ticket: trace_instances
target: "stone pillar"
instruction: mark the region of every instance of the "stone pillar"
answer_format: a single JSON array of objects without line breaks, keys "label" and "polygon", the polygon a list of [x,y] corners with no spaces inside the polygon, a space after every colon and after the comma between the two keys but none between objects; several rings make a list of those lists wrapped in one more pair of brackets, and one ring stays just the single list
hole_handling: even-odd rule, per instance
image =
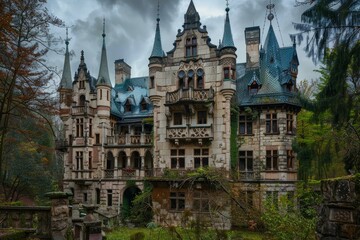
[{"label": "stone pillar", "polygon": [[68,197],[72,195],[71,194],[63,192],[50,192],[45,195],[50,198],[51,202],[51,231],[52,239],[62,240],[63,239],[65,240],[66,234],[67,231],[70,226],[70,221],[69,202]]},{"label": "stone pillar", "polygon": [[83,220],[83,240],[102,240],[101,221],[100,221],[94,216],[94,212],[96,208],[96,206],[92,205],[84,205],[85,210],[86,208],[87,214]]}]

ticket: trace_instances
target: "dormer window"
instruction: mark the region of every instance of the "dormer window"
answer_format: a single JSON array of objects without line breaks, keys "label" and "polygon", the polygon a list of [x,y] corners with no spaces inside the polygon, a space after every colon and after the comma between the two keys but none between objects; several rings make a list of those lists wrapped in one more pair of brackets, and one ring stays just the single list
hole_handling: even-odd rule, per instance
[{"label": "dormer window", "polygon": [[294,91],[293,90],[293,85],[291,79],[286,85],[286,89],[290,92]]},{"label": "dormer window", "polygon": [[144,97],[140,104],[140,107],[141,111],[146,111],[147,109],[147,105],[148,105],[146,101],[145,102],[145,98]]},{"label": "dormer window", "polygon": [[127,91],[133,91],[134,90],[132,86],[128,86]]},{"label": "dormer window", "polygon": [[203,79],[204,73],[203,69],[198,69],[197,72],[197,80],[196,85],[197,89],[203,89],[204,87],[204,83]]},{"label": "dormer window", "polygon": [[186,57],[195,57],[197,54],[197,41],[196,37],[191,37],[193,38],[187,38],[186,41],[186,46],[185,44],[186,50]]},{"label": "dormer window", "polygon": [[128,99],[125,104],[124,108],[125,112],[131,112],[132,105],[131,104],[129,99]]},{"label": "dormer window", "polygon": [[255,81],[250,85],[249,90],[251,95],[252,94],[256,94],[258,92],[259,86]]}]

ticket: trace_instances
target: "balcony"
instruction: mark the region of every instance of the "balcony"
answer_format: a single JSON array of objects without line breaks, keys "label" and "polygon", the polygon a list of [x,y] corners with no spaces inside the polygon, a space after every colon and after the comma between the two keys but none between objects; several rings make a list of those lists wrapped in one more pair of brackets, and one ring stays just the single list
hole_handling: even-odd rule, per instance
[{"label": "balcony", "polygon": [[83,180],[87,180],[92,179],[92,170],[86,170],[82,169],[84,170],[73,170],[72,173],[72,179]]},{"label": "balcony", "polygon": [[197,102],[202,102],[213,101],[214,97],[214,90],[213,88],[207,89],[194,89],[191,87],[187,89],[184,89],[181,88],[173,92],[170,92],[166,93],[166,104],[174,104],[180,102],[186,101]]},{"label": "balcony", "polygon": [[192,141],[196,140],[200,143],[202,143],[202,141],[211,141],[213,138],[213,134],[212,125],[208,125],[206,126],[190,126],[172,127],[168,127],[167,130],[167,137],[170,141],[174,141],[176,145],[177,144],[181,141]]},{"label": "balcony", "polygon": [[88,106],[73,106],[71,110],[71,114],[74,115],[89,115],[94,116],[96,112],[96,109],[94,108],[92,108]]},{"label": "balcony", "polygon": [[103,177],[106,179],[141,179],[145,177],[146,176],[152,176],[153,174],[153,169],[143,169],[127,168],[123,168],[121,169],[106,169],[105,168]]},{"label": "balcony", "polygon": [[114,146],[115,145],[151,145],[152,143],[152,136],[151,134],[147,134],[143,133],[139,135],[125,134],[114,136],[107,136],[105,144],[108,145]]},{"label": "balcony", "polygon": [[70,146],[68,140],[66,139],[58,139],[56,140],[55,141],[55,149],[63,152],[66,152],[68,147]]}]

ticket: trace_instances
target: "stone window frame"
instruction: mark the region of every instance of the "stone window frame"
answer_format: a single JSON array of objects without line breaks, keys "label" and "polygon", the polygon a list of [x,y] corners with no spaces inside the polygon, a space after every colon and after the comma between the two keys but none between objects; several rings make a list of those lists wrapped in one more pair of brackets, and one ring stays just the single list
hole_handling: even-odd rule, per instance
[{"label": "stone window frame", "polygon": [[196,169],[202,167],[208,167],[209,165],[209,148],[195,148],[194,151],[194,169]]},{"label": "stone window frame", "polygon": [[295,169],[295,155],[293,150],[292,149],[288,149],[287,151],[286,149],[287,156],[286,154],[287,158],[287,169],[291,170]]},{"label": "stone window frame", "polygon": [[111,189],[107,189],[107,206],[109,207],[113,206],[113,190]]},{"label": "stone window frame", "polygon": [[279,170],[279,152],[276,147],[276,149],[268,149],[266,150],[265,163],[265,167],[266,171],[275,171]]},{"label": "stone window frame", "polygon": [[185,57],[187,58],[196,57],[198,53],[197,44],[197,40],[196,36],[190,36],[192,37],[187,37],[185,40]]},{"label": "stone window frame", "polygon": [[286,116],[286,133],[289,134],[295,134],[294,129],[294,114],[290,113],[287,113]]},{"label": "stone window frame", "polygon": [[274,113],[266,113],[265,120],[265,134],[269,135],[274,134],[279,134],[278,117],[276,112],[272,112]]},{"label": "stone window frame", "polygon": [[[239,168],[238,168],[240,172],[253,172],[254,170],[254,156],[253,151],[249,151],[244,150],[240,151],[239,150],[238,165]],[[242,164],[241,163],[242,160],[244,163],[244,169],[241,169]],[[251,168],[249,168],[249,165],[251,165]],[[252,162],[251,163],[251,164],[248,163]]]},{"label": "stone window frame", "polygon": [[186,201],[185,192],[183,191],[170,191],[169,194],[169,211],[181,211],[185,210],[185,205]]},{"label": "stone window frame", "polygon": [[77,118],[76,121],[76,137],[84,137],[84,118]]},{"label": "stone window frame", "polygon": [[84,156],[83,151],[76,151],[75,159],[76,161],[76,170],[84,170],[84,158],[83,160]]},{"label": "stone window frame", "polygon": [[174,112],[173,115],[173,125],[175,126],[179,126],[183,125],[183,116],[182,112]]},{"label": "stone window frame", "polygon": [[[239,115],[239,135],[253,135],[253,120],[251,115],[250,115],[243,114]],[[244,130],[242,133],[242,129],[244,129]]]},{"label": "stone window frame", "polygon": [[185,149],[171,149],[170,152],[170,168],[173,169],[185,169],[186,166],[185,161]]},{"label": "stone window frame", "polygon": [[266,191],[266,196],[265,194],[266,203],[272,204],[275,208],[276,209],[280,208],[279,207],[279,191]]},{"label": "stone window frame", "polygon": [[197,112],[197,124],[202,125],[207,124],[207,111],[205,110],[200,110],[198,111]]}]

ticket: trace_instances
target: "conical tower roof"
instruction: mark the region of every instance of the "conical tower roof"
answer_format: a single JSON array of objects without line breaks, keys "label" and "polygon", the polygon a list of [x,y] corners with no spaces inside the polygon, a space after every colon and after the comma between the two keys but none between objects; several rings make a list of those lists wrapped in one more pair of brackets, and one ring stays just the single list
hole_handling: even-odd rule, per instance
[{"label": "conical tower roof", "polygon": [[67,89],[72,89],[72,80],[71,76],[70,59],[68,47],[69,43],[68,32],[67,28],[66,30],[67,36],[66,37],[65,41],[66,47],[64,64],[62,76],[59,89],[60,88]]},{"label": "conical tower roof", "polygon": [[102,33],[103,41],[101,57],[101,61],[100,64],[99,73],[97,81],[97,85],[106,85],[111,87],[111,83],[109,75],[108,64],[107,59],[107,55],[105,41],[106,34],[105,33],[105,20],[104,18],[103,29],[103,35]]},{"label": "conical tower roof", "polygon": [[235,47],[232,34],[230,22],[229,15],[229,7],[227,7],[226,10],[226,17],[224,26],[224,30],[222,43],[221,48],[225,48],[230,47],[235,48]]},{"label": "conical tower roof", "polygon": [[156,29],[155,37],[152,52],[150,58],[156,57],[160,57],[160,58],[164,56],[164,53],[162,47],[161,39],[160,28],[159,24],[160,20],[159,16],[158,14]]}]

